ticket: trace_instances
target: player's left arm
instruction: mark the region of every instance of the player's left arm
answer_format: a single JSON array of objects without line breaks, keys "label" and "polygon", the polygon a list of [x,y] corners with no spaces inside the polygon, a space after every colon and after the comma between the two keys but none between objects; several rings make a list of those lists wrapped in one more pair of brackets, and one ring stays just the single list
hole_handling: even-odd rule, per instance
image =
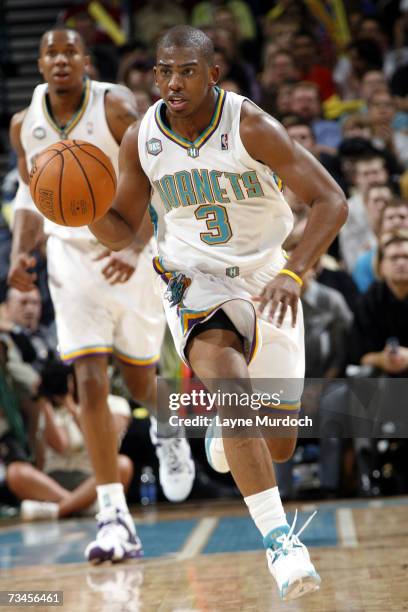
[{"label": "player's left arm", "polygon": [[132,92],[126,87],[119,85],[115,85],[105,93],[105,111],[107,123],[110,130],[117,143],[120,144],[127,128],[141,117],[137,109],[135,98]]},{"label": "player's left arm", "polygon": [[[290,138],[285,129],[280,123],[250,103],[245,101],[242,110],[240,132],[242,141],[249,155],[270,167],[295,194],[312,209],[302,238],[292,253],[285,267],[301,278],[315,263],[331,244],[347,217],[347,201],[344,193],[319,162],[306,150]],[[292,320],[294,326],[296,319],[298,302],[301,288],[299,283],[288,275],[279,274],[273,281],[266,286],[260,298],[261,312],[269,302],[271,306],[270,316],[271,320],[280,305],[277,324],[281,325],[288,307],[292,309]]]}]

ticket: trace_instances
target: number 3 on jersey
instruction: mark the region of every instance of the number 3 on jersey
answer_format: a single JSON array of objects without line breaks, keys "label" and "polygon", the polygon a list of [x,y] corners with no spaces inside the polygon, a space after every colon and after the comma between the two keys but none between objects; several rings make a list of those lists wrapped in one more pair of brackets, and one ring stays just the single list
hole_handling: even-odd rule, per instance
[{"label": "number 3 on jersey", "polygon": [[232,231],[229,222],[227,212],[225,207],[220,205],[203,205],[195,210],[195,215],[198,220],[205,220],[209,232],[201,232],[200,237],[202,241],[209,245],[215,245],[228,242],[232,236]]}]

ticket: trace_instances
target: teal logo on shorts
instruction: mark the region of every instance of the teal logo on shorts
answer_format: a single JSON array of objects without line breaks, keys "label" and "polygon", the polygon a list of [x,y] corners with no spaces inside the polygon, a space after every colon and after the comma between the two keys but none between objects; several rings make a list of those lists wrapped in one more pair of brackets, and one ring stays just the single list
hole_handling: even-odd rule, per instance
[{"label": "teal logo on shorts", "polygon": [[147,152],[152,155],[156,156],[162,152],[162,144],[160,140],[155,138],[151,138],[146,144]]},{"label": "teal logo on shorts", "polygon": [[240,271],[238,266],[234,266],[232,267],[226,268],[226,275],[231,278],[233,278],[239,276]]}]

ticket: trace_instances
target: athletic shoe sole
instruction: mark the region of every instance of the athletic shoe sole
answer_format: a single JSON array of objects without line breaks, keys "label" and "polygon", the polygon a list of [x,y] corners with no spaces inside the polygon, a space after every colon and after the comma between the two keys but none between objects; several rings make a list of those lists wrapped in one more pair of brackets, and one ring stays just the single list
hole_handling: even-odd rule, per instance
[{"label": "athletic shoe sole", "polygon": [[288,601],[296,599],[313,592],[319,590],[321,582],[320,576],[316,573],[317,574],[304,575],[300,577],[293,579],[291,583],[283,586],[281,592],[281,599],[284,601]]}]

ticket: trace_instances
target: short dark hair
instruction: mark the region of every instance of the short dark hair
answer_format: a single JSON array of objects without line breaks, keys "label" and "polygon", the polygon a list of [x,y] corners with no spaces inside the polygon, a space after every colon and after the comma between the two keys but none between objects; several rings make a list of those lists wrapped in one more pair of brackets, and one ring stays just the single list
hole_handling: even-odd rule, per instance
[{"label": "short dark hair", "polygon": [[42,36],[40,40],[39,53],[41,54],[46,39],[48,35],[54,32],[70,32],[74,34],[79,41],[82,47],[85,55],[87,52],[87,47],[83,37],[79,32],[74,29],[62,26],[57,26],[59,27],[52,28],[46,31]]},{"label": "short dark hair", "polygon": [[175,47],[179,48],[186,47],[191,47],[200,51],[210,66],[214,65],[214,46],[212,40],[202,31],[189,25],[178,25],[168,30],[159,40],[157,44],[157,52],[161,49],[165,49],[171,47]]},{"label": "short dark hair", "polygon": [[386,249],[391,245],[397,243],[403,243],[408,242],[408,230],[398,230],[394,232],[382,234],[379,241],[378,258],[379,264],[383,260]]},{"label": "short dark hair", "polygon": [[302,126],[307,127],[311,132],[313,136],[313,131],[310,122],[309,122],[301,117],[297,116],[298,115],[288,114],[290,115],[285,115],[281,120],[282,125],[287,129],[296,126]]},{"label": "short dark hair", "polygon": [[380,226],[382,225],[385,214],[385,211],[390,209],[404,207],[408,209],[408,201],[404,199],[397,195],[394,195],[393,199],[382,209],[380,217]]}]

